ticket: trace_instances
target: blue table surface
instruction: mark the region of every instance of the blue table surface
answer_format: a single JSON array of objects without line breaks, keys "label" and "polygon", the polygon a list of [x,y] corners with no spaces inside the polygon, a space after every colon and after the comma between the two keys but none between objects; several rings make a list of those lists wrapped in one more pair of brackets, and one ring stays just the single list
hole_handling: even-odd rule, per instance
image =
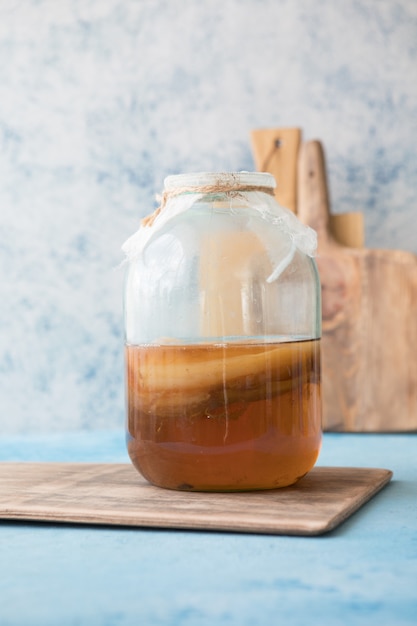
[{"label": "blue table surface", "polygon": [[[394,476],[390,484],[336,530],[319,537],[292,537],[208,532],[109,528],[4,522],[0,523],[0,625],[79,626],[170,625],[174,626],[225,625],[301,625],[417,625],[417,434],[334,434],[326,433],[318,465],[332,466],[382,467],[393,470]],[[48,436],[3,436],[0,441],[0,461],[48,461],[128,462],[123,431],[101,432],[55,434]]]}]

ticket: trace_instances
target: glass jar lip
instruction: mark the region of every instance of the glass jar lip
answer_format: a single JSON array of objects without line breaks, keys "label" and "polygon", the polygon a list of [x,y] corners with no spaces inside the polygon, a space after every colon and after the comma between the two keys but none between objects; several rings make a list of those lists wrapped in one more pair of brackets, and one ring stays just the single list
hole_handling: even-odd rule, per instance
[{"label": "glass jar lip", "polygon": [[167,176],[164,180],[164,191],[171,192],[179,189],[190,190],[195,189],[197,193],[200,188],[207,187],[218,186],[225,190],[229,187],[232,189],[236,187],[249,187],[275,189],[276,185],[275,179],[271,174],[263,172],[257,172],[241,171],[239,172],[204,172],[180,174]]}]

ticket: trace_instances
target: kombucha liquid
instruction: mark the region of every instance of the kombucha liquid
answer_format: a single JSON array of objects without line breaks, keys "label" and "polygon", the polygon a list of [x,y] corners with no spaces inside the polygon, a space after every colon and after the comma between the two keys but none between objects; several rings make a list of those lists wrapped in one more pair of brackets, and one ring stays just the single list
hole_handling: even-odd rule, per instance
[{"label": "kombucha liquid", "polygon": [[202,491],[236,491],[284,487],[297,481],[313,467],[318,456],[321,442],[320,355],[320,340],[282,343],[248,343],[126,346],[127,390],[127,438],[129,455],[134,465],[149,482],[165,488]]}]

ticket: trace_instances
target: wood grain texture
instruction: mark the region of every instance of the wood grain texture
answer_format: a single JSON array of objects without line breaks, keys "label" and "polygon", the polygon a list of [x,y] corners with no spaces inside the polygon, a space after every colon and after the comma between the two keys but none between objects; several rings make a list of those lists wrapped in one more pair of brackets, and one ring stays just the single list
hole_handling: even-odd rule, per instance
[{"label": "wood grain texture", "polygon": [[301,138],[301,130],[297,128],[274,128],[272,129],[260,129],[251,131],[251,140],[256,168],[258,171],[271,173],[275,178],[277,185],[275,192],[275,197],[279,204],[295,212],[297,203],[296,199],[297,187],[297,168],[298,154]]},{"label": "wood grain texture", "polygon": [[382,469],[317,467],[294,486],[271,491],[239,493],[203,493],[170,491],[151,486],[136,471],[130,464],[42,463],[4,463],[0,464],[0,519],[165,528],[192,529],[292,535],[318,535],[334,529],[358,509],[388,483],[392,476],[392,471]]},{"label": "wood grain texture", "polygon": [[300,151],[298,182],[298,217],[318,232],[318,252],[317,261],[322,287],[322,306],[323,328],[322,351],[323,385],[323,425],[325,430],[389,432],[417,430],[417,318],[415,312],[417,304],[417,257],[406,251],[358,249],[341,246],[333,237],[329,227],[330,211],[327,189],[324,154],[320,142],[312,141],[303,145]]}]

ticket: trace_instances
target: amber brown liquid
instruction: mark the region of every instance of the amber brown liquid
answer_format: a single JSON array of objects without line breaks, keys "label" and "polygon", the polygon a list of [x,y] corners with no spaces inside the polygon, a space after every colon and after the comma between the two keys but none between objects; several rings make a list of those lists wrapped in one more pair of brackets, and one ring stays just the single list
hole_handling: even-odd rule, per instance
[{"label": "amber brown liquid", "polygon": [[168,345],[126,346],[128,451],[134,465],[147,480],[156,485],[172,489],[225,491],[263,489],[287,486],[295,482],[310,470],[318,457],[321,441],[320,362],[320,341],[314,340],[287,343]]}]

